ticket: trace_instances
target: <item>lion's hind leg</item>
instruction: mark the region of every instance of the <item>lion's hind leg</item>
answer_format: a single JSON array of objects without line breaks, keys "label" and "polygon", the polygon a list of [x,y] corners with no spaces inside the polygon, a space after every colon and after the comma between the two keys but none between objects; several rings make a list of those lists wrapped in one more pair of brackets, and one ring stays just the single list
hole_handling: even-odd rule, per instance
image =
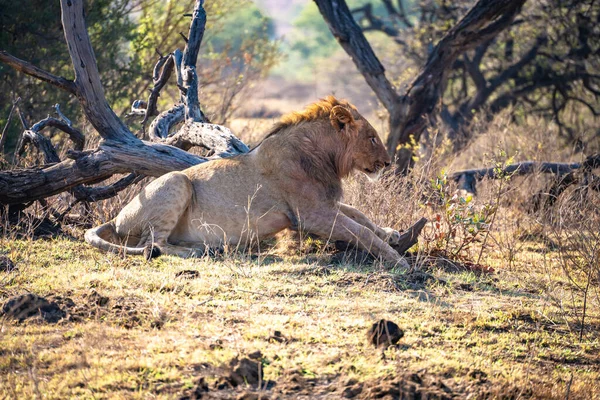
[{"label": "lion's hind leg", "polygon": [[179,224],[186,222],[181,220],[192,201],[193,195],[193,185],[187,176],[180,172],[172,172],[161,177],[151,183],[123,209],[116,219],[116,224],[118,232],[121,237],[139,237],[138,246],[147,248],[144,254],[148,259],[163,254],[172,254],[185,257],[198,250],[172,245],[168,240],[172,233]]}]

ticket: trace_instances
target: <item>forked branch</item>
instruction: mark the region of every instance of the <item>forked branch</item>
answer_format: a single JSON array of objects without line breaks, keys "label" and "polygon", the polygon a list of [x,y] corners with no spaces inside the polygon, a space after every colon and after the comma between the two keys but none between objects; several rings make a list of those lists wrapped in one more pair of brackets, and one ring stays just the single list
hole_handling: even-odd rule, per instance
[{"label": "forked branch", "polygon": [[[179,64],[176,57],[165,59],[161,75],[165,78],[154,83],[159,86],[156,97],[168,77],[171,62],[177,70],[184,96],[184,105],[174,107],[172,114],[161,114],[151,126],[151,138],[156,142],[146,142],[137,138],[116,115],[106,101],[94,54],[85,25],[82,0],[61,0],[62,22],[75,74],[75,82],[55,76],[1,51],[0,60],[28,74],[53,84],[76,95],[86,116],[103,140],[95,151],[82,152],[82,136],[65,117],[60,120],[50,117],[37,124],[38,130],[30,129],[25,138],[44,151],[46,162],[53,165],[23,170],[18,169],[0,172],[0,203],[5,204],[29,203],[73,188],[79,198],[99,199],[136,180],[138,176],[159,176],[171,171],[183,169],[209,160],[164,143],[170,127],[182,120],[180,109],[185,111],[189,121],[180,132],[168,141],[187,148],[193,145],[208,147],[221,157],[245,152],[249,149],[226,128],[217,129],[206,124],[194,126],[194,122],[206,122],[198,101],[197,80],[195,66],[206,20],[202,0],[197,0],[191,24],[189,38]],[[60,161],[49,140],[38,133],[44,126],[54,126],[67,132],[75,144],[75,149],[70,154],[71,160]],[[103,188],[84,188],[79,185],[98,183],[118,173],[133,173],[117,183]],[[154,113],[151,103],[146,115]]]}]

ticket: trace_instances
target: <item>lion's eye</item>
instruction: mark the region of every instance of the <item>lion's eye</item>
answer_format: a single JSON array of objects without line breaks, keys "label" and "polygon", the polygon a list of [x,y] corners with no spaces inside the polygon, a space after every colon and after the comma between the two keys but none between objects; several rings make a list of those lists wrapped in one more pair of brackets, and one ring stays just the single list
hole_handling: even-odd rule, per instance
[{"label": "lion's eye", "polygon": [[371,137],[371,142],[374,146],[375,144],[376,146],[377,142],[375,137]]}]

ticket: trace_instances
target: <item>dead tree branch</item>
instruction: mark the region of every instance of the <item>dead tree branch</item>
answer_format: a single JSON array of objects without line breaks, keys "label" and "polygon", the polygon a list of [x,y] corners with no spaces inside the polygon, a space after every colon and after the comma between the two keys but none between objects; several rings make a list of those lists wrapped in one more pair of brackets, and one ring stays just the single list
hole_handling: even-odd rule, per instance
[{"label": "dead tree branch", "polygon": [[392,247],[401,254],[405,253],[413,246],[418,242],[418,238],[422,230],[425,226],[428,221],[426,218],[422,218],[414,224],[401,234],[400,238],[397,244]]},{"label": "dead tree branch", "polygon": [[[1,51],[0,60],[25,73],[51,83],[76,95],[87,118],[103,140],[96,150],[82,152],[81,138],[68,122],[50,118],[39,122],[39,130],[46,126],[54,126],[67,132],[75,144],[75,150],[69,153],[70,160],[60,161],[49,141],[33,129],[26,136],[27,140],[37,145],[44,153],[50,165],[28,169],[17,169],[0,172],[0,204],[22,204],[45,198],[64,191],[74,189],[76,197],[100,198],[134,181],[131,177],[105,188],[86,188],[79,185],[89,185],[100,182],[115,174],[131,173],[137,176],[159,176],[175,170],[181,170],[208,160],[164,143],[170,127],[180,121],[180,109],[184,110],[189,120],[181,132],[168,140],[184,147],[198,145],[211,148],[219,155],[223,156],[247,152],[248,148],[227,129],[211,129],[203,124],[197,129],[192,124],[206,122],[199,105],[195,66],[206,20],[202,0],[196,2],[190,29],[189,39],[179,65],[173,55],[173,67],[177,69],[178,78],[184,99],[184,104],[175,108],[171,114],[161,114],[151,128],[153,142],[142,141],[135,136],[116,115],[106,101],[94,54],[85,25],[82,0],[61,0],[62,23],[75,73],[74,82],[55,76]],[[163,68],[165,83],[167,77],[164,68],[171,62],[167,59]]]},{"label": "dead tree branch", "polygon": [[10,66],[16,70],[51,84],[72,94],[76,94],[77,88],[76,84],[71,80],[61,77],[56,76],[33,65],[28,62],[13,56],[4,50],[0,50],[0,62]]},{"label": "dead tree branch", "polygon": [[586,173],[591,173],[591,170],[600,167],[600,153],[587,157],[585,161],[580,163],[564,163],[544,162],[526,161],[506,166],[500,170],[495,167],[465,170],[456,172],[450,175],[449,179],[458,183],[459,188],[475,194],[477,193],[477,182],[486,178],[491,179],[495,179],[508,176],[519,176],[539,173],[554,174],[556,177],[556,188],[550,190],[555,193],[555,198],[569,186],[580,181],[572,174],[578,170],[582,170]]},{"label": "dead tree branch", "polygon": [[77,202],[85,201],[88,202],[93,202],[110,198],[116,196],[118,193],[131,185],[136,183],[144,179],[144,176],[133,173],[130,173],[113,184],[104,186],[88,187],[83,186],[79,188],[79,190],[74,193],[75,198]]},{"label": "dead tree branch", "polygon": [[167,82],[172,73],[174,65],[172,54],[168,54],[167,56],[160,57],[155,67],[153,75],[153,82],[154,84],[149,97],[144,115],[144,118],[142,122],[144,128],[149,118],[158,114],[157,105],[158,97],[160,96],[160,92]]}]

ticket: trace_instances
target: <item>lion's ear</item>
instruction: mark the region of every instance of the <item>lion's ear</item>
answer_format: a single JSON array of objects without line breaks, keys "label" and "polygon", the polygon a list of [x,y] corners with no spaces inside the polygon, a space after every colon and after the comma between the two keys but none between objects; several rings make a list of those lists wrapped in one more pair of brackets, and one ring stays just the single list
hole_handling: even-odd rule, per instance
[{"label": "lion's ear", "polygon": [[346,124],[354,122],[354,119],[349,109],[340,105],[336,105],[338,106],[333,107],[330,113],[330,117],[332,125],[338,130],[343,130]]}]

